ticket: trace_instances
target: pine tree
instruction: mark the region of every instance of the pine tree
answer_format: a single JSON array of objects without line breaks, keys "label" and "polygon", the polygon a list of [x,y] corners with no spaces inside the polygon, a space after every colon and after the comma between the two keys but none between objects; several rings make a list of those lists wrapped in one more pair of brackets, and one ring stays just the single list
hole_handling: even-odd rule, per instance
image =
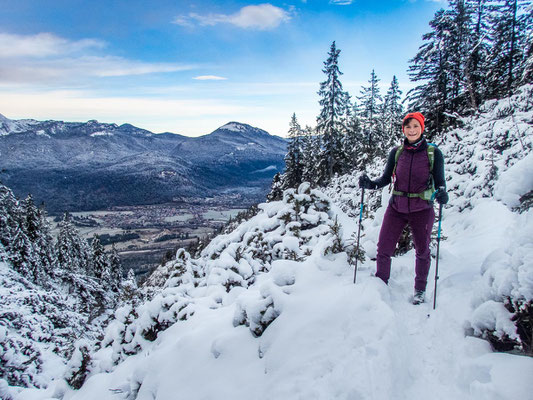
[{"label": "pine tree", "polygon": [[345,126],[344,153],[346,158],[345,165],[347,174],[362,166],[363,148],[363,143],[362,126],[359,117],[359,109],[355,100],[352,105],[346,109],[345,120]]},{"label": "pine tree", "polygon": [[402,139],[401,127],[401,123],[404,112],[401,102],[401,98],[402,92],[399,88],[399,84],[395,75],[393,79],[385,97],[382,108],[383,121],[382,119],[383,126],[382,129],[386,138],[383,142],[383,153],[386,154],[386,151],[392,147],[395,143],[399,143]]},{"label": "pine tree", "polygon": [[38,209],[38,227],[39,235],[36,242],[36,248],[44,276],[55,280],[55,270],[57,267],[58,262],[55,256],[54,241],[50,224],[47,219],[47,214],[43,206]]},{"label": "pine tree", "polygon": [[527,55],[528,47],[530,48],[531,30],[531,10],[526,10],[526,6],[530,6],[530,0],[502,0],[492,4],[491,23],[493,29],[490,36],[491,46],[491,56],[489,60],[490,66],[488,84],[488,97],[493,98],[499,98],[511,94],[521,81]]},{"label": "pine tree", "polygon": [[23,276],[35,282],[36,268],[36,261],[34,257],[34,251],[31,242],[23,230],[21,226],[17,226],[14,231],[13,237],[8,247],[8,258],[13,266],[13,268]]},{"label": "pine tree", "polygon": [[450,104],[446,112],[464,114],[471,111],[466,78],[471,72],[467,69],[469,56],[473,48],[471,27],[472,27],[471,15],[468,11],[464,0],[449,0],[450,9],[449,14],[452,22],[451,29],[448,34],[447,49],[450,55],[449,58],[448,70],[450,89]]},{"label": "pine tree", "polygon": [[378,120],[382,99],[378,85],[379,80],[373,69],[372,71],[368,87],[362,87],[358,98],[360,101],[361,117],[363,128],[363,133],[365,137],[364,150],[367,156],[366,157],[370,162],[378,152],[376,147],[383,138],[383,132],[381,132]]},{"label": "pine tree", "polygon": [[319,150],[320,150],[319,137],[310,126],[306,126],[303,131],[302,148],[302,162],[303,166],[302,175],[302,181],[310,183],[312,187],[315,187],[317,183],[318,170],[317,170]]},{"label": "pine tree", "polygon": [[129,269],[126,279],[121,283],[122,291],[121,300],[126,303],[130,303],[134,306],[136,305],[139,299],[139,292],[136,278],[133,269]]},{"label": "pine tree", "polygon": [[123,273],[121,261],[118,252],[113,243],[112,247],[111,254],[109,258],[110,268],[110,274],[112,290],[118,293],[123,277]]},{"label": "pine tree", "polygon": [[326,80],[321,82],[319,91],[321,111],[317,119],[317,131],[322,137],[322,146],[319,161],[319,176],[317,181],[321,185],[326,185],[332,178],[334,174],[342,172],[342,164],[338,161],[343,159],[343,140],[342,133],[344,129],[341,123],[341,119],[345,112],[347,95],[343,90],[339,77],[343,73],[339,71],[338,63],[338,59],[340,52],[336,47],[335,42],[333,42],[328,54],[328,58],[324,63],[324,67],[323,71],[326,75]]},{"label": "pine tree", "polygon": [[65,213],[63,219],[59,225],[59,232],[56,244],[56,249],[57,259],[60,267],[64,272],[88,275],[92,274],[89,261],[90,259],[90,254],[86,242],[82,240],[78,232],[73,226],[68,213]]},{"label": "pine tree", "polygon": [[32,242],[36,242],[40,233],[40,222],[39,213],[37,208],[34,203],[31,193],[22,203],[23,217],[24,217],[23,224],[23,229],[27,236]]},{"label": "pine tree", "polygon": [[91,244],[92,250],[91,264],[93,276],[98,280],[99,280],[104,288],[109,288],[111,283],[110,268],[110,262],[100,241],[98,236],[95,234],[93,237]]},{"label": "pine tree", "polygon": [[32,268],[34,272],[34,281],[46,286],[48,283],[49,278],[53,278],[56,261],[54,257],[53,244],[53,240],[51,234],[50,227],[46,218],[46,213],[35,206],[32,196],[30,195],[21,203],[22,219],[22,228],[28,239],[31,242],[33,250],[33,257],[35,264]]},{"label": "pine tree", "polygon": [[16,211],[18,207],[17,201],[11,190],[0,182],[0,242],[7,251],[14,237],[16,227],[18,226],[17,215]]},{"label": "pine tree", "polygon": [[410,60],[409,75],[413,82],[423,82],[408,92],[409,109],[421,111],[426,117],[426,131],[430,132],[429,136],[431,139],[431,132],[439,133],[445,130],[452,123],[446,113],[450,108],[450,102],[451,94],[449,73],[450,69],[451,55],[448,50],[449,38],[449,32],[453,30],[453,22],[449,11],[440,9],[430,23],[431,31],[423,36],[424,43],[420,47],[414,58]]},{"label": "pine tree", "polygon": [[466,88],[469,97],[470,107],[473,110],[477,110],[482,101],[485,97],[485,88],[488,71],[488,58],[490,50],[489,39],[489,10],[488,6],[489,0],[465,0],[466,10],[469,15],[471,26],[470,30],[471,42],[471,48],[468,53],[465,63],[465,78]]},{"label": "pine tree", "polygon": [[295,112],[291,118],[288,134],[289,138],[289,141],[285,158],[285,171],[283,177],[283,189],[292,188],[296,188],[302,181],[303,167],[303,163],[301,151],[301,142],[302,130],[297,120]]},{"label": "pine tree", "polygon": [[[266,199],[268,202],[281,200],[283,196],[283,181],[282,176],[279,172],[274,175],[272,183],[270,192],[267,194]],[[191,253],[195,253],[192,250]]]}]

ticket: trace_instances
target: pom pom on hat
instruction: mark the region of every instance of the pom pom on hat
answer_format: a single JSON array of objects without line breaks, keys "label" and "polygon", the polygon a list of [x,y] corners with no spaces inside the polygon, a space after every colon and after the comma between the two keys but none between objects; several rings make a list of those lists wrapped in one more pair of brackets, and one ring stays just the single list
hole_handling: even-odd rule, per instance
[{"label": "pom pom on hat", "polygon": [[404,118],[402,124],[402,131],[404,131],[404,124],[406,120],[411,119],[415,119],[420,123],[422,131],[423,132],[425,127],[424,120],[425,122],[425,117],[419,112],[415,112],[411,113],[408,113]]}]

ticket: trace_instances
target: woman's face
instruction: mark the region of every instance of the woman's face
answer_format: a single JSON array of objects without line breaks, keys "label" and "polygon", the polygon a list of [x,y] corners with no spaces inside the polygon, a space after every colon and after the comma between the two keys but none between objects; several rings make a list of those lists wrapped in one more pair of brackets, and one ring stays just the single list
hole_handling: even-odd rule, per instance
[{"label": "woman's face", "polygon": [[410,143],[413,143],[420,139],[420,138],[422,134],[422,128],[420,124],[417,120],[413,118],[408,121],[407,125],[404,126],[403,129],[404,134],[407,138]]}]

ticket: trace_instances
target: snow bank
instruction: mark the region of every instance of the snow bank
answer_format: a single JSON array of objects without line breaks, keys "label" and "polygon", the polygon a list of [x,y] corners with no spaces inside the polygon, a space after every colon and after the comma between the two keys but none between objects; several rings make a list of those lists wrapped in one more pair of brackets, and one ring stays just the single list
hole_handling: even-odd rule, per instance
[{"label": "snow bank", "polygon": [[501,174],[494,188],[494,198],[501,201],[509,207],[512,208],[516,208],[520,206],[520,198],[533,189],[533,153],[529,153],[526,157],[519,161],[510,168]]}]

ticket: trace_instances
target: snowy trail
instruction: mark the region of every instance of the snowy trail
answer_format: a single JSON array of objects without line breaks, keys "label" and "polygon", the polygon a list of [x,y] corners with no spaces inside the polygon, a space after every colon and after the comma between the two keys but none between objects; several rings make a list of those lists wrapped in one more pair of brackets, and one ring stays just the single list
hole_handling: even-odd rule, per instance
[{"label": "snowy trail", "polygon": [[[416,306],[410,304],[414,280],[414,250],[393,260],[391,279],[388,286],[373,276],[376,264],[369,260],[359,267],[357,284],[353,284],[353,270],[342,253],[324,257],[320,248],[304,262],[278,261],[280,268],[295,268],[295,284],[286,287],[288,295],[284,298],[281,313],[259,338],[254,338],[245,326],[233,327],[234,303],[217,309],[198,309],[197,315],[185,322],[176,324],[163,333],[151,350],[131,357],[109,374],[102,373],[94,375],[79,392],[67,392],[64,400],[115,400],[119,399],[162,400],[258,399],[307,400],[424,400],[428,398],[440,400],[512,400],[533,394],[533,358],[492,352],[487,341],[465,335],[465,321],[470,317],[472,292],[479,278],[479,266],[494,247],[506,241],[506,232],[515,223],[514,214],[493,200],[479,205],[467,216],[450,213],[443,219],[443,233],[447,238],[441,245],[440,276],[436,310],[432,310],[435,260],[429,273],[426,303]],[[368,221],[373,227],[366,230],[366,250],[370,255],[380,221]],[[345,237],[350,235],[357,223],[345,218]],[[140,382],[138,395],[127,397],[133,382]],[[117,388],[126,388],[123,393],[111,392]],[[21,399],[38,399],[30,396]]]}]

